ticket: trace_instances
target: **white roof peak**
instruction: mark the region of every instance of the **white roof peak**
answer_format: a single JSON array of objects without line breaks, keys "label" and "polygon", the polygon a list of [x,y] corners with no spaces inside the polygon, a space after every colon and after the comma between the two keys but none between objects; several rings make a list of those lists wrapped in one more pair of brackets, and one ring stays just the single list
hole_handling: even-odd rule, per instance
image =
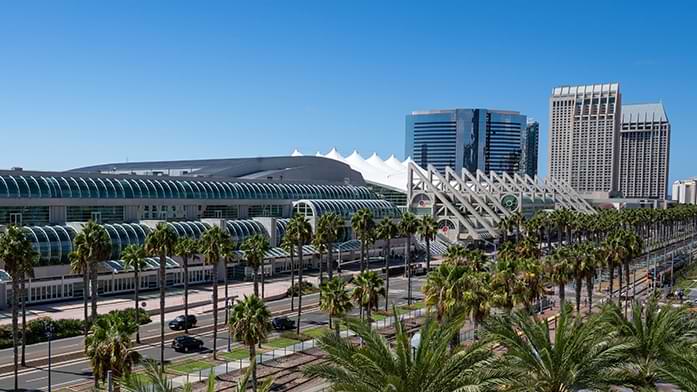
[{"label": "white roof peak", "polygon": [[291,153],[291,157],[295,157],[302,156],[305,154],[302,154],[297,148]]}]

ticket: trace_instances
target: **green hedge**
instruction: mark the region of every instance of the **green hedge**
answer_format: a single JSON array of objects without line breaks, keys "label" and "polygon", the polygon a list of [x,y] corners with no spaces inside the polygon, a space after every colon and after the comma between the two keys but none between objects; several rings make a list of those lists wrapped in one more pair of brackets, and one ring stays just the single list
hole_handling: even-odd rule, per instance
[{"label": "green hedge", "polygon": [[[45,330],[46,322],[52,321],[54,332],[53,339],[58,339],[78,336],[83,334],[85,324],[83,320],[73,319],[65,319],[53,320],[49,317],[41,317],[27,322],[27,344],[32,344],[42,342],[48,340]],[[12,339],[12,328],[11,324],[0,325],[0,349],[9,348],[13,346]],[[115,314],[135,320],[135,309],[130,308],[123,310],[115,310],[108,313]],[[151,322],[150,316],[143,309],[139,309],[141,325],[147,324]],[[20,335],[21,333],[21,313],[19,320]]]},{"label": "green hedge", "polygon": [[[302,285],[303,291],[303,295],[308,294],[315,293],[313,292],[319,291],[311,283],[303,280]],[[292,286],[287,289],[287,291],[286,295],[290,297],[291,296],[298,296],[298,284],[294,283]]]}]

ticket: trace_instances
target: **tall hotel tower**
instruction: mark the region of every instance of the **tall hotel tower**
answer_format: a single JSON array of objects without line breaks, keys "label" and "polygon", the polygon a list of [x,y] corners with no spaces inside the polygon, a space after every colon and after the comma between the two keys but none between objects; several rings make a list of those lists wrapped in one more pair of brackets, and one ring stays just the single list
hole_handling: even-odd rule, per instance
[{"label": "tall hotel tower", "polygon": [[548,154],[548,172],[552,177],[566,181],[576,190],[590,197],[608,197],[618,191],[619,131],[620,127],[621,97],[618,83],[577,86],[564,86],[554,88],[550,100],[550,108]]},{"label": "tall hotel tower", "polygon": [[623,105],[621,116],[619,189],[624,197],[662,199],[666,198],[669,166],[669,152],[671,127],[662,103]]}]

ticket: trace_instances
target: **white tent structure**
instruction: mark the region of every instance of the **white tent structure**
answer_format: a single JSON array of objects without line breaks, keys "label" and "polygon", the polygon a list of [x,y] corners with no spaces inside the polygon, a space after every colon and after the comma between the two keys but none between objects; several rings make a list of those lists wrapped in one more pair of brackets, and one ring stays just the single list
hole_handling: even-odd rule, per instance
[{"label": "white tent structure", "polygon": [[[406,193],[408,179],[407,175],[409,162],[414,162],[409,158],[404,161],[400,161],[392,154],[387,160],[383,160],[377,153],[373,153],[367,160],[362,155],[355,150],[349,155],[345,157],[338,152],[336,148],[332,148],[329,152],[325,154],[317,153],[316,156],[321,156],[348,164],[354,170],[358,171],[367,182],[397,191]],[[292,156],[302,156],[301,152],[294,150]],[[426,171],[421,169],[425,174]]]}]

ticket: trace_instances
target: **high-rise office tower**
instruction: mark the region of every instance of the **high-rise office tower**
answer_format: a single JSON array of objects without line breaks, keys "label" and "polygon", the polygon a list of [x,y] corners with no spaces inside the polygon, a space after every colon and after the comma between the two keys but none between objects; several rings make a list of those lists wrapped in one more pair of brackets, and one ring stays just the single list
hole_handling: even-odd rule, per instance
[{"label": "high-rise office tower", "polygon": [[620,140],[619,187],[620,191],[624,197],[633,198],[653,198],[662,199],[666,197],[669,163],[670,132],[671,128],[662,103],[622,105]]},{"label": "high-rise office tower", "polygon": [[590,196],[606,197],[616,192],[618,187],[619,134],[621,105],[621,95],[618,83],[579,86],[564,86],[554,88],[550,100],[549,114],[548,170],[549,176],[566,181],[577,191]]},{"label": "high-rise office tower", "polygon": [[406,116],[406,129],[405,157],[411,157],[419,166],[426,167],[429,163],[442,172],[447,165],[459,172],[463,167],[473,172],[478,169],[487,173],[491,171],[513,174],[519,172],[521,152],[521,137],[526,128],[526,117],[518,112],[482,109],[454,109],[452,110],[437,110],[425,112],[414,112]]},{"label": "high-rise office tower", "polygon": [[521,145],[522,151],[520,167],[520,173],[529,175],[531,177],[537,175],[539,139],[539,122],[529,119],[528,120],[526,130],[523,134],[521,140]]}]

